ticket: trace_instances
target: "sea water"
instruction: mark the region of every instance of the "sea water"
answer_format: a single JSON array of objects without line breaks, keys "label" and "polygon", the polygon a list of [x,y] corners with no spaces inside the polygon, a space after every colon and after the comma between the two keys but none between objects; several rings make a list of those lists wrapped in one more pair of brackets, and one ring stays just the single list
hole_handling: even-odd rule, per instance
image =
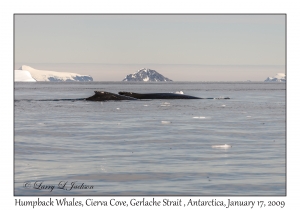
[{"label": "sea water", "polygon": [[[192,195],[286,195],[286,85],[282,83],[265,83],[243,82],[238,83],[180,82],[155,83],[105,82],[38,82],[34,83],[14,83],[14,195]],[[142,93],[177,92],[204,98],[217,98],[230,97],[230,99],[172,100],[151,100],[95,102],[75,99],[85,98],[93,95],[95,90],[113,92],[126,91]]]}]

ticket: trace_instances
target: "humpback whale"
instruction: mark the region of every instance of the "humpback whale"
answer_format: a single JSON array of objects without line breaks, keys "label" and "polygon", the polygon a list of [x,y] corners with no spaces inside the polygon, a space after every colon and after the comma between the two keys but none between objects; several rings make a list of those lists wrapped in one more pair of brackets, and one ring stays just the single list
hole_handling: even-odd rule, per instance
[{"label": "humpback whale", "polygon": [[95,93],[93,96],[86,98],[86,100],[91,101],[99,101],[116,100],[137,100],[136,98],[120,95],[108,92],[102,91],[94,91]]},{"label": "humpback whale", "polygon": [[127,96],[139,99],[202,99],[197,97],[187,95],[171,93],[145,93],[145,94],[130,92],[119,92],[120,96],[121,95]]},{"label": "humpback whale", "polygon": [[228,97],[224,98],[201,98],[187,95],[171,93],[149,93],[141,94],[143,93],[125,92],[119,92],[119,94],[116,94],[104,91],[94,91],[95,93],[94,95],[85,99],[85,100],[92,101],[99,101],[118,100],[129,100],[148,99],[229,99]]}]

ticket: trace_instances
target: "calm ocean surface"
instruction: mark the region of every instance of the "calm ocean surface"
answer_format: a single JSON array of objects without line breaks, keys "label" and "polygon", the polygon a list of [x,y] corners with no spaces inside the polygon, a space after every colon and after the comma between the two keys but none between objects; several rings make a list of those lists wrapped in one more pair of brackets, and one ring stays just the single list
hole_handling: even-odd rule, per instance
[{"label": "calm ocean surface", "polygon": [[[286,85],[281,83],[207,83],[203,82],[139,83],[112,82],[68,83],[36,82],[38,83],[15,83],[14,122],[14,165],[15,195],[200,195],[286,195]],[[101,90],[116,93],[120,91],[145,92],[169,92],[182,91],[186,94],[199,97],[230,97],[230,100],[155,100],[95,102],[80,100],[64,100],[60,101],[55,99],[70,99],[85,98],[94,94],[94,90]],[[217,144],[229,144],[233,146],[227,149],[211,148]],[[94,189],[73,189],[81,185],[90,186]],[[58,189],[58,183],[65,189]],[[72,182],[76,182],[71,190]],[[161,123],[166,120],[170,123]]]}]

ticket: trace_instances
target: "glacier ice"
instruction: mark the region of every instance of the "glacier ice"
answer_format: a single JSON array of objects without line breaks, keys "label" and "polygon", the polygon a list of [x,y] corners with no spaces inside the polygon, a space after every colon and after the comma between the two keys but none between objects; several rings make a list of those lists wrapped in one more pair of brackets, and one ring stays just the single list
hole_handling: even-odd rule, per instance
[{"label": "glacier ice", "polygon": [[[76,73],[66,72],[58,72],[54,71],[42,70],[35,69],[29,66],[23,65],[17,70],[15,70],[15,81],[26,81],[30,80],[41,81],[49,81],[53,82],[60,81],[93,81],[92,77],[88,75],[81,75]],[[30,73],[27,76],[26,78],[25,75],[26,74]],[[29,72],[27,73],[24,72]]]}]

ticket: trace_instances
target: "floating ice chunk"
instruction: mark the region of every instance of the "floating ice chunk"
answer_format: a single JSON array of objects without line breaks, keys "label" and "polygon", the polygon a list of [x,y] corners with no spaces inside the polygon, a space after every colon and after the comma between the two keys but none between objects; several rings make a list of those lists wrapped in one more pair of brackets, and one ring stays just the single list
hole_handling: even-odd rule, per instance
[{"label": "floating ice chunk", "polygon": [[160,105],[161,106],[170,106],[170,103],[166,102],[165,102]]},{"label": "floating ice chunk", "polygon": [[184,94],[183,91],[176,91],[175,94]]},{"label": "floating ice chunk", "polygon": [[227,149],[232,147],[233,146],[226,144],[222,144],[224,145],[212,145],[212,148],[216,148]]},{"label": "floating ice chunk", "polygon": [[192,118],[199,119],[205,119],[207,117],[201,116],[196,116]]},{"label": "floating ice chunk", "polygon": [[147,106],[149,105],[145,105],[143,106]]},{"label": "floating ice chunk", "polygon": [[170,124],[172,122],[170,121],[161,121],[162,124]]},{"label": "floating ice chunk", "polygon": [[115,108],[118,110],[120,110],[120,108]]},{"label": "floating ice chunk", "polygon": [[225,107],[227,105],[222,105],[222,107]]}]

